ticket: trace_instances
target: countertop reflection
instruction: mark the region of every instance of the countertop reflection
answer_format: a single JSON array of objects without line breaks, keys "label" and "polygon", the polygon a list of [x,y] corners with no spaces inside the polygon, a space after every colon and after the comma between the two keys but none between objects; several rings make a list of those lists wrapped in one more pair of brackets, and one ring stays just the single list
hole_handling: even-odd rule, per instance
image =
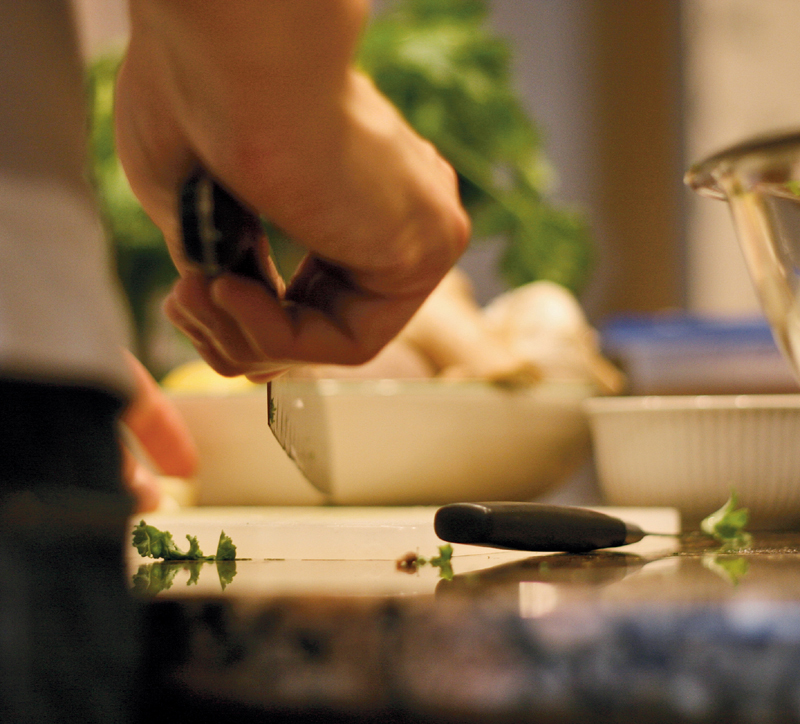
[{"label": "countertop reflection", "polygon": [[[145,602],[155,697],[186,712],[222,717],[221,721],[351,721],[562,721],[767,722],[800,721],[800,533],[754,533],[751,548],[735,552],[722,550],[717,542],[696,532],[680,533],[674,510],[613,510],[649,531],[677,535],[649,536],[633,546],[584,554],[536,554],[455,546],[450,575],[431,565],[410,570],[396,564],[408,551],[431,557],[440,543],[429,528],[433,508],[363,511],[248,511],[249,524],[235,518],[241,511],[206,511],[171,520],[154,518],[148,522],[219,529],[238,525],[247,559],[233,562],[163,563],[130,558],[131,586]],[[337,555],[368,534],[373,538],[349,559]],[[284,551],[297,556],[265,556],[267,537],[271,553],[281,552],[271,536],[277,527]],[[301,540],[310,534],[322,537],[317,541]]]}]

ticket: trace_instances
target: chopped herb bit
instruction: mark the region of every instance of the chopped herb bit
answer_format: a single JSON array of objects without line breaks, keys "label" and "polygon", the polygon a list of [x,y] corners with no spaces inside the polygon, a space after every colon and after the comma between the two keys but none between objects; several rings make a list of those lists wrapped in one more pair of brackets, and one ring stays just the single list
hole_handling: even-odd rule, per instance
[{"label": "chopped herb bit", "polygon": [[191,561],[187,561],[183,564],[183,568],[189,571],[189,578],[187,581],[187,586],[196,585],[199,579],[200,572],[200,568],[204,565],[205,561],[203,560],[193,560]]},{"label": "chopped herb bit", "polygon": [[702,561],[703,566],[712,571],[728,582],[735,586],[742,580],[747,573],[749,568],[749,562],[745,557],[739,556],[721,555],[717,552],[716,554],[703,556]]},{"label": "chopped herb bit", "polygon": [[795,180],[791,180],[786,183],[786,187],[789,191],[795,195],[800,196],[800,181]]},{"label": "chopped herb bit", "polygon": [[439,546],[439,556],[432,558],[429,562],[431,565],[440,569],[440,577],[446,580],[453,580],[453,575],[452,562],[451,562],[453,550],[451,545],[448,544],[443,546]]},{"label": "chopped herb bit", "polygon": [[177,565],[168,565],[161,561],[153,563],[140,565],[132,580],[133,584],[133,592],[136,594],[150,597],[170,588],[179,569]]},{"label": "chopped herb bit", "polygon": [[133,529],[133,544],[142,556],[168,560],[200,560],[206,558],[201,551],[196,537],[188,535],[186,537],[189,542],[189,551],[183,551],[176,546],[171,533],[157,529],[141,520],[139,524]]},{"label": "chopped herb bit", "polygon": [[216,564],[220,585],[223,592],[230,583],[231,583],[236,574],[236,561],[232,559],[228,560],[222,559],[217,559]]},{"label": "chopped herb bit", "polygon": [[413,573],[417,572],[419,564],[419,557],[416,553],[410,552],[397,559],[396,564],[397,570],[402,572]]},{"label": "chopped herb bit", "polygon": [[747,547],[752,543],[752,538],[745,530],[749,517],[749,510],[745,508],[740,508],[737,494],[732,490],[730,497],[723,507],[711,514],[701,522],[701,530],[721,542],[728,551]]},{"label": "chopped herb bit", "polygon": [[401,557],[396,562],[397,570],[409,573],[416,573],[421,566],[428,565],[439,568],[439,574],[442,579],[447,580],[452,580],[454,575],[451,562],[453,550],[451,544],[447,544],[438,547],[439,555],[429,559],[420,556],[415,553],[408,553]]},{"label": "chopped herb bit", "polygon": [[236,547],[233,543],[230,537],[225,534],[224,531],[221,531],[216,554],[214,558],[218,561],[232,561],[236,559]]},{"label": "chopped herb bit", "polygon": [[162,531],[151,525],[146,524],[142,519],[139,524],[133,529],[133,545],[143,557],[150,557],[158,559],[178,561],[219,560],[234,560],[236,556],[236,547],[228,536],[221,532],[216,555],[212,556],[205,556],[200,549],[196,536],[187,535],[186,537],[189,542],[189,551],[184,551],[178,548],[173,539],[172,534],[166,531]]},{"label": "chopped herb bit", "polygon": [[[189,572],[189,577],[186,583],[187,587],[198,583],[201,567],[211,563],[210,559],[190,560],[172,560],[158,560],[154,562],[140,565],[132,578],[132,587],[135,594],[147,597],[152,597],[171,588],[178,571],[184,570]],[[223,592],[236,575],[236,560],[216,560],[215,562],[221,588]]]}]

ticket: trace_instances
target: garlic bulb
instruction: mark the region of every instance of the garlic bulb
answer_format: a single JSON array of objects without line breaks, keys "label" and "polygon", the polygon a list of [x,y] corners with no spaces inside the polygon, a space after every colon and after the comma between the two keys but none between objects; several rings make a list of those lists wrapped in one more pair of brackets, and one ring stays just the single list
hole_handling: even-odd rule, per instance
[{"label": "garlic bulb", "polygon": [[470,280],[462,270],[454,268],[446,276],[398,336],[374,360],[359,366],[311,365],[294,370],[290,376],[306,377],[423,379],[432,377],[455,380],[479,379],[510,386],[531,386],[543,379],[588,382],[604,393],[617,394],[624,388],[624,376],[600,353],[597,333],[588,323],[578,302],[566,288],[549,281],[535,282],[500,295],[483,309],[476,302]]},{"label": "garlic bulb", "polygon": [[598,334],[589,324],[578,301],[565,287],[550,281],[537,281],[507,292],[495,298],[482,312],[488,328],[506,343],[514,353],[538,365],[547,379],[586,381],[595,384],[602,393],[615,394],[621,392],[625,384],[624,376],[600,352]]},{"label": "garlic bulb", "polygon": [[463,272],[456,268],[449,272],[400,334],[400,339],[408,342],[429,358],[437,370],[437,376],[452,379],[481,379],[507,385],[531,385],[541,380],[541,371],[536,363],[512,350],[499,335],[488,327],[482,311],[475,300],[470,281]]}]

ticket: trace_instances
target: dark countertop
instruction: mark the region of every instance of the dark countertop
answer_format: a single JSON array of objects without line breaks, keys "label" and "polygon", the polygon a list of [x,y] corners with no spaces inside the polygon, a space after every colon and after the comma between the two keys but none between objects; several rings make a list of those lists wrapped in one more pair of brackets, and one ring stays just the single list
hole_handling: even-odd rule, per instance
[{"label": "dark countertop", "polygon": [[[154,584],[180,569],[185,576],[185,564],[148,564],[134,573],[152,589],[145,597],[153,703],[174,721],[453,722],[800,722],[800,533],[759,533],[748,550],[725,554],[711,538],[688,532],[666,546],[635,554],[626,548],[583,554],[518,555],[517,559],[486,558],[486,564],[455,556],[452,581],[436,577],[438,570],[397,571],[391,561],[380,564],[401,582],[428,577],[432,585],[383,593],[358,584],[346,589],[236,593],[235,577],[253,575],[280,561],[237,561],[234,572],[203,563],[192,572],[197,579],[228,581],[214,593],[187,586],[152,595]],[[333,560],[303,571],[338,571],[351,578],[369,562],[338,568]]]}]

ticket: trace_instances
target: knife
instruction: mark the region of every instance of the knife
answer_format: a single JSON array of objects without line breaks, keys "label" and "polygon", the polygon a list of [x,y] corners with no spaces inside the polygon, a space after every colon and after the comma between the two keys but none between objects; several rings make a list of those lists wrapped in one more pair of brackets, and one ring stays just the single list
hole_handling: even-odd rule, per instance
[{"label": "knife", "polygon": [[[261,270],[257,252],[259,242],[265,234],[259,216],[244,205],[201,168],[189,176],[182,186],[179,198],[181,228],[184,251],[188,259],[199,267],[208,278],[227,272],[256,280],[276,298],[280,296],[271,281]],[[290,380],[278,378],[267,384],[268,424],[277,441],[306,477],[320,492],[331,494],[330,458],[323,397],[315,380]],[[298,303],[283,301],[287,307]]]},{"label": "knife", "polygon": [[668,535],[645,533],[640,527],[609,515],[584,508],[520,502],[483,502],[479,503],[454,503],[439,508],[434,517],[434,530],[440,539],[449,542],[525,551],[577,553],[631,544],[640,540],[646,535]]}]

